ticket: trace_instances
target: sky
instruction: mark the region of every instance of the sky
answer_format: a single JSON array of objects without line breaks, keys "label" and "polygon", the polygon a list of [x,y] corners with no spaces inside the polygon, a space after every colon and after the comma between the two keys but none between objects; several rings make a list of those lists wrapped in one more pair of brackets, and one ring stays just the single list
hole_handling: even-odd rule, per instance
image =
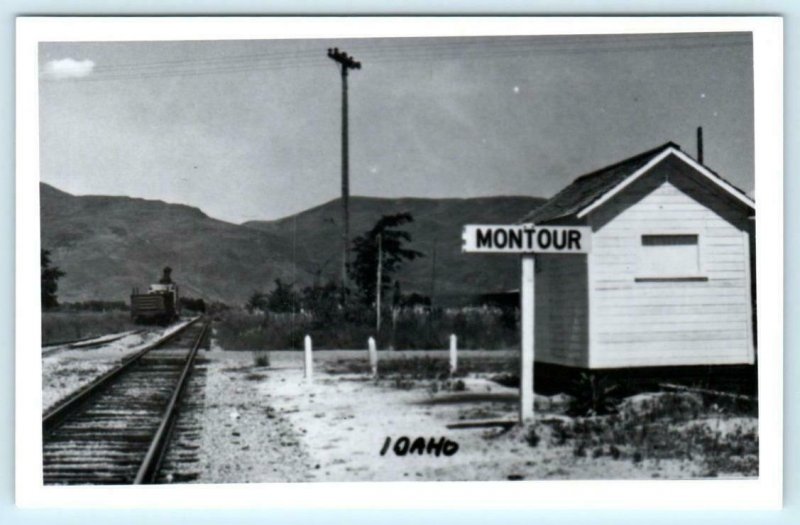
[{"label": "sky", "polygon": [[350,195],[389,197],[471,197],[495,195],[551,196],[576,177],[673,140],[695,157],[697,126],[704,127],[704,163],[737,186],[754,196],[752,38],[745,33],[675,35],[523,36],[488,38],[428,38],[157,42],[41,43],[39,62],[41,180],[73,194],[123,195],[191,205],[218,219],[234,222],[277,219],[338,198],[341,193],[341,78],[336,64],[325,55],[329,47],[339,47],[363,64],[349,75]]}]

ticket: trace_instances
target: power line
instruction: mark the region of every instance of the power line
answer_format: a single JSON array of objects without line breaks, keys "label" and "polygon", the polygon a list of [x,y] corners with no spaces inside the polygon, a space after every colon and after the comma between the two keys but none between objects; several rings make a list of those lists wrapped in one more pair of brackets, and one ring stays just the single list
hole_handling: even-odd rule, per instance
[{"label": "power line", "polygon": [[[406,42],[402,38],[373,42],[359,51],[375,63],[448,60],[461,58],[480,59],[498,59],[528,57],[537,57],[550,54],[579,54],[626,51],[635,52],[662,50],[672,50],[707,49],[750,45],[750,40],[732,33],[727,38],[721,37],[712,38],[704,35],[658,36],[647,37],[646,44],[630,45],[641,40],[641,36],[617,35],[613,39],[605,35],[597,35],[577,37],[516,37],[460,39],[444,38],[440,41],[426,41]],[[273,52],[211,57],[201,59],[169,60],[141,63],[119,64],[99,64],[94,70],[92,75],[76,79],[68,79],[73,82],[191,76],[228,73],[242,73],[290,68],[322,66],[325,62],[310,51],[280,51]]]},{"label": "power line", "polygon": [[77,83],[122,80],[161,79],[168,79],[172,77],[192,77],[219,74],[242,74],[269,71],[278,71],[288,69],[319,67],[326,65],[325,63],[297,62],[287,62],[261,66],[205,68],[206,69],[189,70],[181,69],[156,72],[139,73],[135,72],[112,74],[93,74],[85,77],[64,79],[54,79],[43,77],[42,80],[51,83]]}]

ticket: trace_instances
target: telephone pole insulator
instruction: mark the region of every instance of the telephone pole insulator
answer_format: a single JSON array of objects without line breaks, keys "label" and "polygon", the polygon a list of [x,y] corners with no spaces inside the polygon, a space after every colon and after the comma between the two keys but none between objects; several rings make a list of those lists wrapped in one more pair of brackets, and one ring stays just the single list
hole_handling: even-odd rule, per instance
[{"label": "telephone pole insulator", "polygon": [[[328,48],[327,56],[330,58],[343,65],[345,70],[349,68],[350,69],[361,69],[361,63],[357,61],[352,57],[341,51],[337,48]],[[346,71],[342,73],[346,75]]]},{"label": "telephone pole insulator", "polygon": [[328,48],[327,56],[339,64],[342,82],[342,180],[341,184],[342,192],[343,234],[343,247],[341,283],[344,302],[347,287],[347,270],[349,263],[349,163],[348,140],[348,93],[347,78],[349,69],[361,69],[361,63],[337,48]]}]

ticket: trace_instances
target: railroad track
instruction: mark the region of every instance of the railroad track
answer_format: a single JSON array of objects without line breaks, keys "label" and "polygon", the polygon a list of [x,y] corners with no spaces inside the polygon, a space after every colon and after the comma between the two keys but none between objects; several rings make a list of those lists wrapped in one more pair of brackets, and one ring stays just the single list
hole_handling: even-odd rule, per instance
[{"label": "railroad track", "polygon": [[43,472],[45,484],[138,484],[159,482],[159,470],[166,455],[197,352],[208,334],[209,324],[198,318],[167,340],[155,346],[146,348],[71,396],[43,416]]},{"label": "railroad track", "polygon": [[140,333],[144,330],[133,330],[120,333],[87,337],[79,339],[54,343],[49,343],[42,346],[42,356],[48,356],[61,351],[79,349],[87,349],[94,348],[112,343],[131,335]]},{"label": "railroad track", "polygon": [[99,336],[88,336],[86,337],[57,341],[53,342],[43,343],[42,346],[43,349],[55,347],[62,346],[88,341],[96,338]]}]

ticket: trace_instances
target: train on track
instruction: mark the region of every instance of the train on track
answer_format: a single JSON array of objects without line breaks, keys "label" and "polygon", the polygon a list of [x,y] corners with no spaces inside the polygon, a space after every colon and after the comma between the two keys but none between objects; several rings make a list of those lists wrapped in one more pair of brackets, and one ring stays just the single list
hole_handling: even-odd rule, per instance
[{"label": "train on track", "polygon": [[164,267],[162,278],[157,283],[151,284],[146,293],[140,293],[138,289],[133,289],[130,297],[131,311],[131,317],[136,323],[145,324],[167,324],[179,319],[180,315],[179,287],[172,281],[171,276],[172,268]]}]

